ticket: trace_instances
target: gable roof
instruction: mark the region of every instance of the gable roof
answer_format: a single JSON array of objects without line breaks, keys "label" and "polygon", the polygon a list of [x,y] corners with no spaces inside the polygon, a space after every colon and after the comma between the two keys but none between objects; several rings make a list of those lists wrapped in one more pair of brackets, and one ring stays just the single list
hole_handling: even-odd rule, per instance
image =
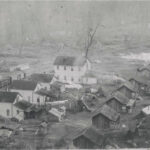
[{"label": "gable roof", "polygon": [[15,102],[15,106],[23,110],[25,110],[31,106],[31,104],[29,102],[25,101],[20,101],[16,103]]},{"label": "gable roof", "polygon": [[104,141],[104,134],[101,133],[97,131],[94,127],[90,127],[90,128],[83,130],[84,131],[79,133],[81,134],[77,136],[74,140],[81,136],[84,136],[85,137],[97,145],[101,146]]},{"label": "gable roof", "polygon": [[122,104],[127,104],[129,101],[128,97],[127,97],[120,92],[118,91],[109,96],[106,102],[107,102],[113,98],[114,98],[120,102]]},{"label": "gable roof", "polygon": [[117,87],[117,90],[121,89],[122,87],[126,87],[128,89],[133,92],[137,92],[136,91],[132,84],[128,81],[126,81],[126,82],[120,85],[118,89]]},{"label": "gable roof", "polygon": [[41,74],[36,73],[32,74],[29,78],[31,80],[35,82],[49,83],[50,83],[53,77],[53,75],[47,74]]},{"label": "gable roof", "polygon": [[105,103],[103,106],[99,108],[93,113],[92,117],[94,117],[99,114],[101,114],[107,118],[112,121],[117,121],[117,120],[119,117],[120,116],[119,113],[118,113],[113,109],[107,105]]},{"label": "gable roof", "polygon": [[146,70],[150,71],[150,64],[146,65],[144,65],[138,68],[137,71],[142,72],[140,71]]},{"label": "gable roof", "polygon": [[73,56],[57,56],[54,62],[54,65],[71,66],[83,66],[85,64],[86,60],[86,58],[85,57],[81,57],[77,58]]},{"label": "gable roof", "polygon": [[14,102],[17,97],[19,93],[17,92],[6,92],[0,91],[0,103],[4,102],[9,103],[14,103]]},{"label": "gable roof", "polygon": [[37,85],[37,82],[30,81],[24,80],[13,80],[12,85],[11,89],[12,87],[12,89],[21,90],[29,90],[34,91]]}]

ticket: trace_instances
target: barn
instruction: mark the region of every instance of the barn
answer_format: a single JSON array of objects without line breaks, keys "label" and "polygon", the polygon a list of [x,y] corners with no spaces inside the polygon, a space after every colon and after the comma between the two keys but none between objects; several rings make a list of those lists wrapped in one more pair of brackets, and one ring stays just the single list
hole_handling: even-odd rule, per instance
[{"label": "barn", "polygon": [[109,96],[107,100],[106,99],[106,104],[110,107],[114,109],[116,111],[120,113],[126,111],[126,107],[129,101],[129,99],[124,95],[120,92],[117,92]]},{"label": "barn", "polygon": [[95,128],[91,127],[91,128],[86,129],[78,135],[73,139],[73,143],[76,148],[83,149],[97,149],[104,148],[105,140],[104,135],[98,132]]},{"label": "barn", "polygon": [[96,127],[97,128],[102,129],[106,129],[113,128],[117,125],[118,125],[120,120],[120,116],[119,113],[118,113],[113,109],[107,105],[105,103],[104,105],[95,111],[93,112],[92,117],[92,125]]}]

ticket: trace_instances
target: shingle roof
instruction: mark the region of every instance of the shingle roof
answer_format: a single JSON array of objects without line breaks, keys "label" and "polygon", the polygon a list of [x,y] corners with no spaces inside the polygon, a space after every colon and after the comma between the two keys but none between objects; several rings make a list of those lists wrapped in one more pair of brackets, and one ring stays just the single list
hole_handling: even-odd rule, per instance
[{"label": "shingle roof", "polygon": [[121,93],[121,92],[118,91],[109,96],[106,102],[112,99],[113,98],[114,98],[120,102],[122,104],[126,104],[130,101],[129,100],[126,96]]},{"label": "shingle roof", "polygon": [[85,137],[97,145],[101,146],[104,141],[104,139],[105,139],[103,134],[97,131],[94,127],[90,127],[90,128],[83,130],[83,132],[79,133],[81,134],[77,136],[74,140],[81,136],[84,136]]},{"label": "shingle roof", "polygon": [[83,66],[85,64],[86,60],[86,58],[84,57],[80,57],[78,58],[70,56],[57,56],[54,62],[54,65],[71,66]]},{"label": "shingle roof", "polygon": [[50,83],[53,77],[53,75],[45,74],[41,74],[35,73],[31,75],[29,79],[35,82],[49,83]]},{"label": "shingle roof", "polygon": [[23,90],[33,90],[31,91],[35,90],[35,89],[37,85],[37,83],[32,81],[22,80],[13,80],[12,85],[12,89]]},{"label": "shingle roof", "polygon": [[25,101],[20,101],[16,103],[15,102],[15,106],[23,110],[25,110],[31,106],[31,104],[29,102]]},{"label": "shingle roof", "polygon": [[118,90],[123,87],[125,87],[129,89],[130,91],[135,92],[136,92],[136,91],[132,84],[128,81],[124,82],[126,83],[121,84],[119,88],[116,89]]},{"label": "shingle roof", "polygon": [[17,97],[19,93],[17,92],[6,92],[0,91],[0,103],[4,102],[9,103],[13,103]]},{"label": "shingle roof", "polygon": [[118,113],[113,109],[109,107],[109,106],[105,104],[106,105],[104,105],[95,111],[92,116],[95,117],[96,115],[101,114],[108,118],[109,120],[113,121],[117,121],[117,120],[119,117],[120,116],[119,113]]}]

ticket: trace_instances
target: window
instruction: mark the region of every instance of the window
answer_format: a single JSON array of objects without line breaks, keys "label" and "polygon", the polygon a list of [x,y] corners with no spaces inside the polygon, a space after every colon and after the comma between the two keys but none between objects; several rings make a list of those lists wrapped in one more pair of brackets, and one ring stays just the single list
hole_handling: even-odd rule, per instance
[{"label": "window", "polygon": [[71,69],[72,72],[74,70],[72,66]]},{"label": "window", "polygon": [[19,114],[19,110],[17,110],[17,114]]},{"label": "window", "polygon": [[80,72],[80,67],[78,69]]},{"label": "window", "polygon": [[74,78],[72,76],[71,81],[74,81]]},{"label": "window", "polygon": [[88,82],[88,78],[86,78],[86,82]]},{"label": "window", "polygon": [[37,98],[37,102],[39,103],[40,102],[40,98]]},{"label": "window", "polygon": [[6,111],[8,117],[10,114],[10,110],[8,109]]},{"label": "window", "polygon": [[57,77],[57,80],[59,80],[59,74]]},{"label": "window", "polygon": [[57,70],[59,70],[59,66],[57,66]]},{"label": "window", "polygon": [[66,66],[64,66],[64,70],[66,70]]},{"label": "window", "polygon": [[64,76],[64,80],[67,80],[66,76]]}]

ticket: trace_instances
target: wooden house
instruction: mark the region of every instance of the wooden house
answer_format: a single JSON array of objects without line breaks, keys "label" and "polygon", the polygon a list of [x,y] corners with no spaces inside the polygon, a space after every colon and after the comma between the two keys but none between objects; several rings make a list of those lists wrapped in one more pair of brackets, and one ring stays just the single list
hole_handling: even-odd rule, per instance
[{"label": "wooden house", "polygon": [[23,96],[24,100],[25,100],[31,103],[40,105],[45,104],[45,96],[41,95],[39,95],[37,91],[39,91],[41,88],[40,84],[39,84],[36,82],[25,80],[13,80],[11,88],[12,93],[13,92],[18,92]]},{"label": "wooden house", "polygon": [[138,94],[142,94],[149,93],[150,91],[150,84],[148,80],[149,79],[147,79],[143,77],[139,77],[135,76],[136,77],[131,77],[129,80],[129,82],[133,85],[134,89],[138,91],[140,93]]},{"label": "wooden house", "polygon": [[136,91],[131,83],[127,81],[128,82],[126,82],[123,84],[118,87],[120,88],[117,88],[114,92],[118,91],[124,94],[126,97],[131,98],[135,98],[135,97],[137,93],[137,91]]},{"label": "wooden house", "polygon": [[76,136],[73,140],[73,143],[76,148],[83,149],[99,149],[104,147],[105,141],[104,135],[99,133],[100,132],[96,132],[98,131],[92,127],[93,128],[86,129],[82,131],[84,132],[80,132],[80,134]]},{"label": "wooden house", "polygon": [[119,124],[120,119],[120,115],[113,109],[107,105],[105,104],[94,112],[93,111],[92,120],[92,125],[96,127],[96,128],[103,129],[115,128],[115,126]]},{"label": "wooden house", "polygon": [[111,95],[107,98],[106,103],[108,106],[112,108],[116,111],[120,113],[121,112],[125,112],[126,111],[126,107],[129,101],[128,97],[127,97],[121,93],[119,92],[117,92]]},{"label": "wooden house", "polygon": [[1,91],[0,94],[0,115],[6,118],[15,118],[19,120],[23,120],[24,118],[24,113],[22,109],[15,105],[18,101],[22,101],[22,97],[19,93],[15,92],[7,92]]}]

